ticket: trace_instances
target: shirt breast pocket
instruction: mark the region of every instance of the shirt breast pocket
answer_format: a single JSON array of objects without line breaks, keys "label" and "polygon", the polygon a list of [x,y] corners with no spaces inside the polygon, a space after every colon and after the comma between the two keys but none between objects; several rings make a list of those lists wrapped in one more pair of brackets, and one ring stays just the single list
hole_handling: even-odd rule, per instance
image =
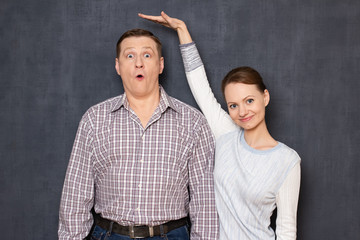
[{"label": "shirt breast pocket", "polygon": [[178,184],[178,181],[182,181],[187,178],[187,167],[189,159],[191,156],[192,141],[191,138],[182,127],[178,127],[176,131],[170,131],[164,134],[163,138],[160,135],[157,141],[157,146],[150,151],[156,151],[156,154],[150,154],[149,158],[154,158],[150,162],[156,163],[154,170],[156,175],[157,174],[168,180],[172,182],[168,184]]}]

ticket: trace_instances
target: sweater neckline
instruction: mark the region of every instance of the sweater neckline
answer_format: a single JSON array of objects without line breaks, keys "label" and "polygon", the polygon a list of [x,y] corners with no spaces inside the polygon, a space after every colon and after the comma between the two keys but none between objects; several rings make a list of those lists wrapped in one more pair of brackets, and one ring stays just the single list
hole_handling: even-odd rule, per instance
[{"label": "sweater neckline", "polygon": [[251,147],[246,141],[244,137],[244,130],[241,130],[238,139],[239,142],[240,140],[240,144],[247,150],[255,154],[259,154],[261,155],[270,153],[275,151],[282,147],[282,143],[278,141],[277,142],[278,144],[272,148],[264,150],[259,150]]}]

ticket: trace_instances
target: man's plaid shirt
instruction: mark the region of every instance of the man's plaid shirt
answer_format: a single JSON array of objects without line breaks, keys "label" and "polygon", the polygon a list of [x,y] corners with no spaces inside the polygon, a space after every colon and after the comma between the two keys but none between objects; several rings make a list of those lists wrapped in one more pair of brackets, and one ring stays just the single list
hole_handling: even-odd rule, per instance
[{"label": "man's plaid shirt", "polygon": [[83,239],[89,232],[93,222],[90,211],[93,205],[97,213],[101,213],[102,217],[112,220],[122,225],[158,225],[168,221],[186,217],[189,212],[192,225],[191,230],[191,239],[217,239],[218,229],[218,219],[215,207],[213,177],[214,155],[214,140],[210,129],[205,119],[199,111],[167,95],[161,86],[160,102],[145,129],[127,101],[126,94],[107,100],[90,108],[84,115],[80,123],[74,144],[67,171],[60,206],[59,239]]}]

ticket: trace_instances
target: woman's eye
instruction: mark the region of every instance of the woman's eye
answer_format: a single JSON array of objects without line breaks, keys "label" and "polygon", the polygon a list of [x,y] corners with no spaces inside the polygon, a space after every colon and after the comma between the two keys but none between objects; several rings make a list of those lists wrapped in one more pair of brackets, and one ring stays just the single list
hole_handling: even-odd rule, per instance
[{"label": "woman's eye", "polygon": [[150,58],[150,54],[147,53],[145,54],[144,55],[145,58]]},{"label": "woman's eye", "polygon": [[236,108],[236,104],[233,104],[229,105],[229,108],[232,109]]},{"label": "woman's eye", "polygon": [[254,99],[248,99],[246,102],[249,104],[253,103],[254,101]]},{"label": "woman's eye", "polygon": [[135,56],[133,54],[129,54],[128,53],[127,58],[133,58]]}]

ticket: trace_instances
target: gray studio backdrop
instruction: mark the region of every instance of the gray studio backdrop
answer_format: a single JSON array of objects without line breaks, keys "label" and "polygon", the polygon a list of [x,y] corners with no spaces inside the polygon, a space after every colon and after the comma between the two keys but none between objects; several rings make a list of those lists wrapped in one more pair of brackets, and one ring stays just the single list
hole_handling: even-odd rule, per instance
[{"label": "gray studio backdrop", "polygon": [[163,1],[79,0],[52,1],[46,0],[0,0],[0,137],[0,223],[2,227],[1,239],[57,239],[58,210],[64,176],[79,120],[84,112],[91,106],[108,98],[121,94],[123,90],[121,80],[114,71],[115,45],[121,33],[131,28],[147,28],[161,38],[164,46],[165,70],[161,77],[161,83],[169,94],[191,105],[197,107],[187,85],[178,46],[177,35],[173,31],[138,18],[137,13],[159,14],[161,10],[186,21],[200,52],[216,97],[224,104],[220,91],[221,78],[232,68],[243,65],[253,66],[262,74],[271,94],[271,101],[267,111],[267,120],[270,131],[276,139],[297,150],[302,159],[302,177],[298,216],[298,239],[360,239],[360,189],[359,170],[360,139],[359,122],[360,112],[358,107],[360,86],[360,1],[338,0],[294,0],[290,1],[252,0]]}]

